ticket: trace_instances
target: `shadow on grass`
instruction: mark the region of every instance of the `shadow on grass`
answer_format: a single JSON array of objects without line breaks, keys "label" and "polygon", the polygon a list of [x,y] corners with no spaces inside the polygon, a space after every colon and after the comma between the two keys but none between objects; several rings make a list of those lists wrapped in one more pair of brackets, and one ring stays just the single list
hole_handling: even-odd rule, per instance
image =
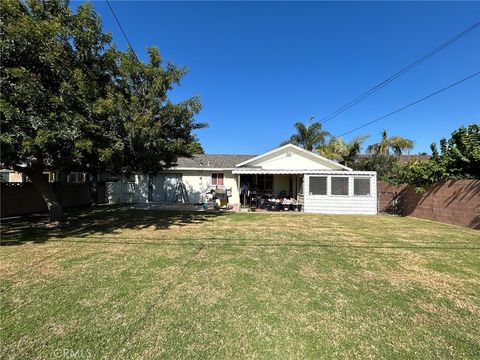
[{"label": "shadow on grass", "polygon": [[35,215],[19,218],[2,220],[1,229],[1,246],[20,245],[26,242],[43,243],[52,238],[84,237],[95,234],[101,235],[112,234],[125,229],[138,229],[151,228],[155,230],[165,230],[173,226],[186,226],[211,221],[215,218],[229,214],[220,212],[205,212],[158,210],[142,210],[116,206],[103,206],[96,208],[79,209],[67,211],[68,222],[56,227],[49,227],[48,214]]}]

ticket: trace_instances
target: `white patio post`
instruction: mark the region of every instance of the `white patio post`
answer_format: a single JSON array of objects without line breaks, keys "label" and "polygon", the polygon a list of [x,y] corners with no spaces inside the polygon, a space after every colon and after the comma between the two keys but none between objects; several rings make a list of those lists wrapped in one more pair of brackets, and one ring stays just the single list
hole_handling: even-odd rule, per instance
[{"label": "white patio post", "polygon": [[241,188],[242,186],[240,182],[241,174],[238,174],[237,177],[237,182],[238,198],[238,209],[240,212],[241,206]]}]

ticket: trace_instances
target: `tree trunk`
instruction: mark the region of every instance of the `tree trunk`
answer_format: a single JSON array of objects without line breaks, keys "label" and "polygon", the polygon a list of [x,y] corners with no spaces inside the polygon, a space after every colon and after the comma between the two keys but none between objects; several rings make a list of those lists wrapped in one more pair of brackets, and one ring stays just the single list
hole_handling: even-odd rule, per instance
[{"label": "tree trunk", "polygon": [[63,222],[67,219],[64,214],[63,209],[57,197],[48,181],[43,174],[42,168],[38,166],[32,166],[30,170],[27,174],[30,178],[34,187],[40,192],[47,206],[50,216],[50,222]]}]

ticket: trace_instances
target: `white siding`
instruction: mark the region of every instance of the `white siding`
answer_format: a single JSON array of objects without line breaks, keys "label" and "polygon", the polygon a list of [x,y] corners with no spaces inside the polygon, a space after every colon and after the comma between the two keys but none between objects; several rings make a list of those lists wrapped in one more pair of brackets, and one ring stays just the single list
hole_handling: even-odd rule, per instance
[{"label": "white siding", "polygon": [[217,170],[213,171],[209,170],[172,170],[161,174],[176,173],[182,173],[182,180],[185,185],[190,203],[200,203],[205,201],[204,194],[210,189],[212,173],[224,173],[224,185],[226,189],[232,188],[232,195],[229,199],[229,203],[235,205],[239,205],[239,196],[237,179],[237,175],[233,175],[231,170]]},{"label": "white siding", "polygon": [[[349,178],[349,195],[331,195],[331,177],[334,175],[327,175],[327,195],[311,195],[309,189],[309,180],[310,176],[323,176],[321,175],[305,175],[304,190],[304,212],[309,213],[340,214],[366,214],[377,215],[377,200],[376,175],[350,175],[345,172],[339,172],[338,176],[344,176]],[[370,196],[354,196],[354,177],[366,177],[370,178]]]}]

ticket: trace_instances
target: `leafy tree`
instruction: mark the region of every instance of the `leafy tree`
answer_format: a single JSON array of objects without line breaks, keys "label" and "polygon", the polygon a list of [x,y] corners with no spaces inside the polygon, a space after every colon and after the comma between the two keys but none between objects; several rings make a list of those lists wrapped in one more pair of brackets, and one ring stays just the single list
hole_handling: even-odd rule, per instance
[{"label": "leafy tree", "polygon": [[350,167],[355,170],[364,171],[376,171],[378,178],[383,180],[387,180],[395,170],[397,166],[398,162],[398,156],[392,155],[387,155],[379,153],[375,154],[360,156],[357,157]]},{"label": "leafy tree", "polygon": [[204,150],[202,146],[198,140],[195,140],[192,144],[192,154],[205,154]]},{"label": "leafy tree", "polygon": [[381,134],[381,142],[369,145],[367,149],[367,153],[372,154],[376,154],[389,155],[392,153],[396,155],[401,155],[404,151],[408,151],[412,149],[414,145],[413,141],[399,136],[395,136],[389,137],[386,130],[384,129]]},{"label": "leafy tree", "polygon": [[71,13],[67,1],[59,0],[45,1],[33,0],[27,1],[5,0],[0,3],[1,17],[0,21],[1,91],[0,100],[2,129],[0,137],[1,155],[1,166],[26,174],[44,198],[52,221],[61,221],[65,219],[61,206],[43,174],[48,169],[66,170],[81,169],[94,173],[107,169],[118,174],[136,172],[154,173],[174,163],[178,155],[189,155],[198,148],[198,143],[192,131],[206,125],[196,123],[193,118],[200,109],[200,103],[196,97],[177,104],[168,101],[167,94],[187,71],[170,63],[163,67],[158,49],[149,48],[149,63],[140,62],[131,50],[121,54],[112,44],[110,35],[102,32],[100,19],[89,4],[82,4],[76,14]]},{"label": "leafy tree", "polygon": [[[44,198],[52,220],[64,220],[63,211],[52,189],[43,175],[43,171],[49,168],[62,169],[75,162],[76,142],[81,139],[80,131],[85,120],[84,93],[86,85],[86,77],[81,65],[81,51],[75,48],[76,44],[81,44],[76,35],[81,32],[94,32],[90,23],[80,16],[73,15],[65,1],[30,1],[26,2],[7,0],[0,3],[1,18],[0,29],[2,36],[0,42],[1,64],[1,110],[2,130],[1,139],[2,166],[7,167],[26,174]],[[101,49],[110,41],[106,35],[97,39],[96,46]]]},{"label": "leafy tree", "polygon": [[290,139],[281,143],[280,146],[290,143],[301,147],[309,151],[312,151],[317,148],[325,145],[326,137],[331,135],[326,131],[322,130],[322,125],[318,122],[312,122],[315,116],[311,116],[306,124],[299,122],[295,123],[294,126],[297,132],[297,133],[291,136]]},{"label": "leafy tree", "polygon": [[397,168],[390,181],[394,183],[403,183],[416,185],[419,190],[423,190],[424,186],[435,183],[439,181],[465,179],[480,178],[480,128],[478,124],[473,124],[465,128],[463,126],[452,133],[450,140],[440,139],[440,145],[441,151],[439,152],[435,143],[431,144],[432,156],[430,159],[422,161],[413,161]]},{"label": "leafy tree", "polygon": [[101,158],[113,173],[129,174],[139,172],[146,174],[154,174],[173,165],[178,156],[189,156],[198,151],[198,141],[192,131],[206,126],[206,124],[194,122],[194,116],[200,111],[201,107],[198,97],[194,97],[176,104],[169,101],[167,94],[180,80],[188,71],[169,62],[164,68],[158,49],[153,47],[147,49],[149,56],[149,63],[140,62],[132,50],[120,54],[118,66],[119,73],[115,88],[103,103],[99,111],[110,117],[109,136],[112,140],[112,145],[108,150],[101,153]]},{"label": "leafy tree", "polygon": [[342,138],[338,138],[332,137],[327,144],[320,147],[316,150],[319,154],[333,160],[335,160],[346,166],[351,166],[355,161],[360,153],[362,145],[370,135],[363,135],[352,139],[349,143],[345,143]]}]

